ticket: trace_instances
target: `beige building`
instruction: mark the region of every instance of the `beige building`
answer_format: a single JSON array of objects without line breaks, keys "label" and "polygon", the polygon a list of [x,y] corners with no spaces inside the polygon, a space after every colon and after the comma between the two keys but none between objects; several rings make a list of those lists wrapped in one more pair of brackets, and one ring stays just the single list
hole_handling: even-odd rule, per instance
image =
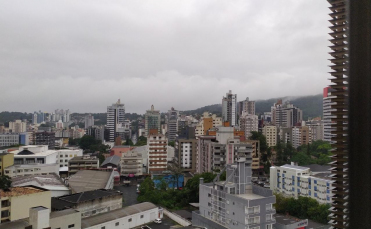
[{"label": "beige building", "polygon": [[312,142],[311,137],[311,132],[309,127],[307,126],[299,126],[297,127],[293,127],[292,130],[292,144],[294,148],[296,148],[302,145],[306,145]]},{"label": "beige building", "polygon": [[1,219],[1,223],[9,221],[13,221],[29,217],[29,209],[33,207],[42,206],[47,208],[51,208],[51,192],[43,189],[31,186],[26,187],[13,187],[8,191],[0,190],[0,199]]},{"label": "beige building", "polygon": [[196,125],[195,130],[195,135],[196,137],[204,135],[206,135],[207,131],[214,127],[216,127],[223,126],[222,117],[218,117],[214,114],[211,114],[207,112],[204,112],[198,124]]},{"label": "beige building", "polygon": [[121,169],[121,176],[129,177],[130,175],[131,174],[135,176],[139,176],[143,175],[143,164],[142,153],[139,152],[134,149],[133,150],[123,153],[120,161]]},{"label": "beige building", "polygon": [[239,120],[240,130],[245,132],[245,138],[247,139],[251,136],[251,132],[254,131],[258,132],[258,128],[259,120],[257,115],[253,115],[248,113],[245,111],[243,111],[241,116]]},{"label": "beige building", "polygon": [[72,175],[76,173],[80,170],[86,170],[95,168],[99,168],[99,159],[95,157],[92,157],[88,155],[83,155],[85,156],[80,156],[74,157],[68,161],[69,176],[70,175]]},{"label": "beige building", "polygon": [[12,166],[14,163],[14,154],[10,153],[0,153],[0,176],[4,175],[4,172],[5,168]]},{"label": "beige building", "polygon": [[246,140],[242,142],[244,143],[248,143],[252,145],[252,167],[251,165],[253,172],[254,172],[260,169],[260,159],[261,155],[260,150],[260,144],[259,140]]},{"label": "beige building", "polygon": [[272,147],[276,146],[277,142],[277,127],[272,125],[267,125],[262,128],[262,133],[266,138],[266,142],[267,140],[268,147]]},{"label": "beige building", "polygon": [[39,164],[36,163],[32,164],[14,165],[4,169],[4,174],[10,177],[24,176],[37,175],[42,175],[59,174],[59,168],[58,164]]},{"label": "beige building", "polygon": [[167,170],[167,149],[168,141],[165,135],[159,134],[150,134],[148,137],[147,141],[148,157],[148,173],[159,172]]},{"label": "beige building", "polygon": [[21,133],[26,132],[27,129],[26,122],[24,122],[21,120],[16,120],[13,122],[9,122],[9,131],[10,129],[12,133]]}]

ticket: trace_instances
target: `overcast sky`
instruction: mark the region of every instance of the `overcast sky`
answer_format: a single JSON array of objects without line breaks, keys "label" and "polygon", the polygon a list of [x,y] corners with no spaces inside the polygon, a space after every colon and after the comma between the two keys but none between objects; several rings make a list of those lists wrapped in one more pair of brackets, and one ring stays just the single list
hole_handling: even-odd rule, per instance
[{"label": "overcast sky", "polygon": [[319,94],[329,82],[329,48],[328,23],[329,4],[324,0],[257,0],[227,1],[205,0],[107,1],[81,0],[77,1],[27,0],[0,0],[0,111],[21,111],[32,112],[36,110],[50,112],[58,108],[69,109],[73,112],[105,112],[107,106],[120,99],[126,105],[126,112],[144,113],[153,103],[156,109],[166,111],[173,106],[179,110],[187,110],[221,102],[222,97],[229,90],[237,94],[238,100],[248,97],[255,100],[280,97]]}]

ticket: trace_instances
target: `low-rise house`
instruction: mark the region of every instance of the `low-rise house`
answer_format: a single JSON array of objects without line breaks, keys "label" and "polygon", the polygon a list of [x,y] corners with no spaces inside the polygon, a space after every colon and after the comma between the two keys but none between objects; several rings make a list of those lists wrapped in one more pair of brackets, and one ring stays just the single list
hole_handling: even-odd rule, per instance
[{"label": "low-rise house", "polygon": [[81,212],[81,217],[83,218],[95,215],[106,212],[109,212],[113,210],[122,208],[122,193],[118,191],[114,190],[99,189],[95,190],[57,197],[52,198],[52,202],[51,207],[52,211],[59,211],[70,208],[77,210]]},{"label": "low-rise house", "polygon": [[[0,189],[0,199],[1,219],[1,223],[18,220],[29,217],[29,209],[38,206],[42,206],[47,208],[51,208],[51,192],[47,190],[38,187],[30,186],[24,187],[13,187],[6,191]],[[3,228],[1,224],[0,228]]]},{"label": "low-rise house", "polygon": [[73,193],[77,193],[89,191],[99,189],[111,189],[113,188],[114,180],[114,171],[109,171],[87,170],[82,170],[80,171],[79,171],[68,179],[68,184],[72,192]]},{"label": "low-rise house", "polygon": [[20,176],[12,178],[12,187],[22,187],[31,185],[37,187],[45,189],[50,191],[52,197],[55,197],[72,194],[70,190],[67,186],[61,179],[58,175],[54,174],[49,174],[51,175],[38,175]]},{"label": "low-rise house", "polygon": [[59,168],[58,164],[53,163],[55,164],[27,164],[15,165],[8,167],[4,169],[4,174],[10,177],[24,176],[35,175],[42,175],[59,174]]},{"label": "low-rise house", "polygon": [[99,159],[96,157],[92,157],[88,155],[84,155],[84,156],[73,157],[68,163],[69,175],[72,175],[76,173],[81,170],[86,170],[90,169],[99,168]]}]

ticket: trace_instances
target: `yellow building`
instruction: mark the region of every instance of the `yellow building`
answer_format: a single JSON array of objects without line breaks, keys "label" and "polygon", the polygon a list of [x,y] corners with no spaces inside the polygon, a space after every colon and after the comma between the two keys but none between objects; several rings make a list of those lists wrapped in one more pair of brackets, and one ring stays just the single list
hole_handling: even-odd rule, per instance
[{"label": "yellow building", "polygon": [[39,188],[32,186],[26,186],[24,187],[11,187],[9,191],[0,190],[0,199],[1,219],[1,223],[9,221],[14,221],[19,219],[28,218],[29,216],[29,209],[33,207],[42,206],[51,209],[51,192],[44,189]]},{"label": "yellow building", "polygon": [[267,143],[268,147],[271,147],[276,146],[277,142],[277,127],[272,125],[267,125],[262,128],[262,133],[266,138]]},{"label": "yellow building", "polygon": [[1,177],[4,173],[4,169],[8,167],[13,165],[14,163],[14,154],[10,153],[0,153],[0,175]]}]

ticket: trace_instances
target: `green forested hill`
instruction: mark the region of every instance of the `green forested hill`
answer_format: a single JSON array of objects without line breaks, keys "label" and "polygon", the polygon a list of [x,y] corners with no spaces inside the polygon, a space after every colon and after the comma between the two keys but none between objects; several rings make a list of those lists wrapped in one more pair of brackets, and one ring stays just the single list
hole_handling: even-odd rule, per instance
[{"label": "green forested hill", "polygon": [[14,112],[2,111],[4,112],[0,112],[0,124],[5,124],[9,122],[9,121],[13,121],[18,119],[22,120],[24,119],[31,120],[32,118],[32,114],[30,113]]}]

